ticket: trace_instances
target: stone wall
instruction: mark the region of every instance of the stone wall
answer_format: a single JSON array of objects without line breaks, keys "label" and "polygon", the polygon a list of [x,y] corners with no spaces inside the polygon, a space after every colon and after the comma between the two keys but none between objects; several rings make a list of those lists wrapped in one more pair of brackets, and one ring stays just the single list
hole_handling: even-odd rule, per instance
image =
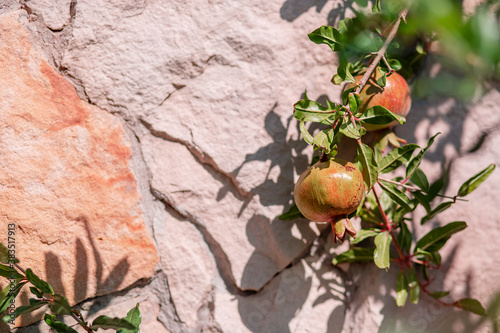
[{"label": "stone wall", "polygon": [[[310,161],[312,151],[302,140],[292,115],[293,105],[307,89],[309,98],[339,100],[339,88],[329,83],[337,62],[329,48],[311,43],[306,34],[324,24],[333,24],[351,12],[350,1],[254,1],[54,0],[0,1],[0,113],[0,165],[3,218],[18,224],[17,250],[22,264],[34,269],[93,317],[100,315],[122,316],[138,302],[143,314],[142,332],[415,332],[467,332],[479,320],[477,316],[437,305],[423,296],[421,304],[397,308],[393,299],[395,269],[387,273],[371,265],[333,266],[330,259],[347,249],[349,244],[334,244],[324,225],[302,221],[282,222],[276,217],[291,206],[294,182]],[[444,98],[415,100],[407,125],[396,130],[406,140],[422,145],[436,132],[442,132],[422,166],[436,180],[445,166],[450,168],[449,193],[454,193],[462,182],[491,163],[499,163],[500,117],[496,109],[500,103],[500,93],[494,89],[476,103],[466,105]],[[499,288],[499,259],[483,255],[500,250],[498,219],[494,209],[500,194],[495,188],[500,180],[500,173],[496,172],[470,197],[469,202],[457,205],[434,221],[434,225],[465,219],[470,226],[445,246],[444,267],[433,284],[436,290],[450,289],[453,298],[476,297],[486,305]],[[20,319],[18,332],[48,332],[46,325],[37,323],[38,316]],[[479,151],[469,152],[483,135],[485,140]],[[417,226],[419,236],[428,230]]]}]

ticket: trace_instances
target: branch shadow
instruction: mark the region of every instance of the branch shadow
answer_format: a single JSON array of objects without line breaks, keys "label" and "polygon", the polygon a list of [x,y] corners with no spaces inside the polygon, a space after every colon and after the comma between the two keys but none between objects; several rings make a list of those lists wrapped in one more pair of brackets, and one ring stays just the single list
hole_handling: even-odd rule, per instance
[{"label": "branch shadow", "polygon": [[[327,0],[286,0],[283,4],[280,9],[280,17],[284,20],[291,22],[295,21],[299,17],[303,14],[309,11],[311,8],[316,7],[316,12],[320,13],[329,1]],[[330,10],[330,11],[327,15],[327,25],[333,25],[339,20],[346,18],[346,12],[353,9],[353,2],[354,1],[350,0],[335,2],[336,7]]]},{"label": "branch shadow", "polygon": [[[77,304],[82,303],[89,299],[117,291],[129,270],[130,266],[126,257],[120,260],[109,273],[107,277],[103,279],[104,265],[99,249],[94,240],[87,217],[80,216],[75,219],[83,224],[87,233],[87,239],[92,249],[92,255],[96,265],[95,277],[96,283],[96,295],[89,294],[90,271],[89,266],[90,255],[85,248],[81,238],[77,238],[75,242],[75,256],[74,260],[75,264],[74,287],[74,298]],[[46,268],[46,280],[53,288],[55,293],[61,294],[67,296],[62,279],[62,274],[64,267],[61,267],[59,256],[50,251],[45,254]],[[86,315],[91,316],[101,309],[107,306],[112,299],[109,296],[98,302],[94,302]],[[40,319],[38,314],[42,312],[22,314],[20,325]],[[29,304],[28,300],[31,296],[28,292],[27,288],[23,288],[20,297],[22,304]],[[16,332],[33,332],[34,327],[38,327],[39,322],[28,326],[18,328]]]},{"label": "branch shadow", "polygon": [[[311,285],[311,280],[306,271],[303,261],[299,261],[283,270],[261,289],[255,288],[258,292],[248,297],[237,297],[239,313],[245,326],[253,332],[269,331],[274,332],[290,332],[290,321],[303,306],[309,296]],[[293,185],[292,179],[295,173],[299,174],[308,166],[308,158],[304,152],[307,146],[300,138],[288,138],[287,132],[293,127],[291,116],[284,124],[272,108],[267,114],[265,120],[265,129],[274,142],[246,156],[245,160],[233,173],[235,178],[247,164],[253,161],[270,161],[270,166],[264,181],[253,188],[251,192],[257,196],[263,206],[282,205],[285,212],[293,201],[283,199],[291,196]],[[440,135],[431,150],[426,154],[425,159],[431,162],[439,162],[442,173],[447,173],[453,160],[445,161],[446,149],[453,148],[459,154],[470,153],[463,140],[465,121],[472,111],[472,107],[462,103],[450,102],[450,97],[434,96],[415,100],[405,126],[396,126],[395,133],[410,143],[417,141],[417,131],[421,138],[421,127],[441,122],[449,124],[449,130]],[[374,289],[369,293],[357,297],[374,297],[384,304],[380,313],[383,317],[378,333],[399,331],[418,332],[432,332],[427,330],[432,323],[433,332],[448,332],[442,325],[459,326],[462,332],[468,332],[478,325],[475,315],[453,308],[440,306],[431,299],[422,298],[420,305],[407,304],[405,308],[398,308],[393,297],[387,294],[383,295]],[[247,237],[255,249],[245,267],[241,281],[243,286],[262,283],[262,278],[259,271],[268,264],[273,265],[273,261],[267,253],[285,251],[287,247],[302,246],[301,239],[295,238],[292,229],[299,230],[301,235],[310,235],[311,230],[306,222],[298,220],[287,222],[267,218],[255,213],[246,225]],[[314,6],[320,11],[325,5],[325,1],[300,1],[286,0],[280,11],[282,18],[290,22],[294,20]],[[339,332],[339,323],[345,320],[345,309],[340,307],[333,310],[328,318],[328,332]],[[283,273],[295,269],[287,298],[279,293],[283,293],[281,282]],[[439,278],[431,284],[434,291],[444,287],[443,282],[448,273],[448,269],[442,269],[439,273]],[[386,291],[394,290],[395,276],[391,279],[383,276],[379,281]],[[340,10],[332,11],[328,21],[333,22],[346,13],[347,5]],[[339,297],[337,293],[327,293],[316,298],[315,304],[320,304],[322,301]],[[338,157],[351,160],[353,151],[352,147],[340,151]],[[270,178],[272,168],[279,168],[279,175],[275,180]],[[421,75],[429,75],[430,66],[428,61]],[[449,261],[459,260],[454,249],[449,257]],[[428,126],[426,134],[428,139],[436,133],[431,133],[432,126]],[[469,289],[474,277],[470,273],[466,282]],[[362,269],[360,274],[367,273],[371,276],[371,270]],[[463,297],[470,297],[470,291],[465,290]],[[446,322],[439,321],[446,314]],[[308,129],[311,133],[316,128],[312,127]],[[491,130],[500,126],[496,123]],[[487,132],[481,140],[487,139]],[[301,287],[296,289],[294,282]],[[315,274],[320,280],[322,275]],[[279,297],[285,297],[286,303]],[[285,241],[276,242],[278,238]],[[419,309],[426,313],[418,313]],[[299,132],[297,123],[295,129]]]}]

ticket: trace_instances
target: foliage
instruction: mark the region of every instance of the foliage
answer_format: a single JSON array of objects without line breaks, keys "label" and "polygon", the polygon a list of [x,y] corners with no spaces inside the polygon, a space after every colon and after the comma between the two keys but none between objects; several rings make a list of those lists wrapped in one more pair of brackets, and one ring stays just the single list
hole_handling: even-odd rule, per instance
[{"label": "foliage", "polygon": [[102,315],[94,319],[92,323],[87,322],[79,311],[71,307],[66,297],[60,294],[55,293],[51,285],[37,276],[30,268],[23,270],[19,265],[17,259],[9,257],[9,253],[6,247],[0,243],[0,276],[7,278],[9,283],[0,293],[0,314],[5,312],[9,306],[19,294],[23,287],[28,286],[32,296],[29,300],[29,304],[20,306],[2,317],[3,322],[11,322],[20,315],[27,314],[39,309],[50,310],[51,314],[46,312],[43,318],[47,325],[60,333],[75,333],[77,331],[60,320],[61,316],[70,316],[87,332],[96,332],[99,328],[104,329],[113,329],[120,333],[138,333],[141,320],[141,315],[138,304],[128,312],[126,318],[112,318]]},{"label": "foliage", "polygon": [[[440,47],[437,57],[453,67],[460,80],[452,80],[464,86],[450,89],[462,93],[464,87],[487,86],[489,82],[500,79],[500,30],[498,26],[499,7],[487,2],[477,8],[475,12],[465,17],[457,1],[447,0],[423,0],[413,3],[402,1],[375,1],[370,11],[367,1],[358,0],[359,10],[354,18],[341,20],[337,27],[323,26],[309,33],[311,42],[328,45],[339,57],[339,66],[331,82],[337,85],[351,83],[342,93],[340,104],[327,100],[326,106],[305,97],[294,105],[294,116],[300,123],[300,130],[305,141],[316,149],[323,158],[332,158],[337,154],[343,137],[354,139],[359,144],[355,164],[363,173],[367,191],[365,200],[355,213],[363,220],[363,227],[351,242],[351,249],[333,258],[333,264],[360,262],[374,262],[379,268],[388,270],[393,262],[398,265],[399,273],[396,286],[398,306],[403,306],[409,300],[417,304],[422,293],[429,295],[441,304],[453,306],[481,315],[487,314],[478,300],[468,298],[450,302],[441,300],[448,295],[447,291],[430,291],[431,271],[441,266],[441,256],[439,252],[450,238],[467,227],[466,221],[454,221],[433,229],[415,241],[414,230],[410,230],[411,213],[421,205],[427,214],[420,220],[420,224],[427,223],[474,191],[496,168],[491,164],[463,183],[456,196],[442,196],[444,178],[430,183],[424,171],[420,167],[421,161],[439,134],[432,136],[424,147],[413,144],[406,144],[389,130],[377,134],[375,143],[370,145],[363,142],[364,124],[388,124],[395,120],[404,125],[406,120],[383,107],[376,106],[364,112],[359,111],[363,101],[359,93],[374,70],[380,70],[383,75],[376,83],[383,88],[387,77],[396,70],[408,80],[416,75],[433,42],[438,39]],[[284,221],[302,217],[295,204],[289,211],[280,216]],[[309,132],[306,125],[309,121],[325,126],[314,134]],[[404,177],[386,178],[387,174],[397,169],[404,171]],[[354,77],[363,73],[363,77],[359,82]],[[386,152],[389,143],[394,147]],[[437,204],[443,198],[447,199]]]}]

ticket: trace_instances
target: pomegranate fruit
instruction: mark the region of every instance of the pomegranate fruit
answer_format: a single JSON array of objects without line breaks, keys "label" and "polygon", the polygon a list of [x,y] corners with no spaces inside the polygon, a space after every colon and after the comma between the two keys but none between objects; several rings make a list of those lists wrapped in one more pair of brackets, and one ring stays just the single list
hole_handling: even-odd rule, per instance
[{"label": "pomegranate fruit", "polygon": [[334,242],[338,238],[341,242],[344,239],[346,232],[355,238],[356,232],[347,216],[358,208],[363,198],[365,188],[362,175],[355,165],[340,159],[335,158],[324,161],[320,161],[310,167],[302,173],[297,182],[294,189],[294,196],[295,202],[300,212],[308,219],[317,222],[325,222],[330,223],[334,232]]},{"label": "pomegranate fruit", "polygon": [[[382,88],[375,83],[382,75],[377,68],[375,69],[366,84],[360,92],[363,102],[359,110],[360,112],[364,112],[374,106],[381,105],[395,114],[401,116],[406,117],[410,110],[411,106],[411,95],[409,87],[405,79],[399,74],[395,72],[386,76],[386,86]],[[364,123],[363,124],[367,131],[373,131],[392,127],[399,123],[394,121],[389,124],[379,125]],[[346,85],[346,89],[354,87],[353,83]],[[354,78],[359,81],[363,75],[359,75]]]}]

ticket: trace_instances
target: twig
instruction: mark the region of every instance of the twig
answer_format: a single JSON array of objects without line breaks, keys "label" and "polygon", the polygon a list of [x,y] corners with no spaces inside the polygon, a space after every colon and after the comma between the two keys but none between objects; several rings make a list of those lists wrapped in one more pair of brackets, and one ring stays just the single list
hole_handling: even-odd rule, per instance
[{"label": "twig", "polygon": [[[423,193],[428,194],[429,193],[422,190],[419,188],[391,180],[380,177],[379,176],[379,180],[394,184],[398,186],[401,186],[411,191],[419,191]],[[468,200],[459,198],[456,196],[452,197],[444,195],[437,194],[436,196],[443,197],[443,198],[452,199],[454,202],[459,201],[463,201],[468,202]]]},{"label": "twig", "polygon": [[373,192],[378,206],[386,227],[391,236],[393,240],[393,242],[402,262],[408,265],[407,260],[407,258],[404,254],[398,242],[393,230],[393,227],[383,209],[380,202],[378,194],[375,188],[376,187],[372,187]]},{"label": "twig", "polygon": [[404,8],[400,13],[389,33],[381,49],[377,53],[376,57],[369,66],[367,70],[360,81],[360,85],[355,89],[355,92],[359,93],[366,83],[376,67],[384,55],[389,45],[394,38],[396,34],[401,21],[405,18],[408,12],[408,8]]}]

